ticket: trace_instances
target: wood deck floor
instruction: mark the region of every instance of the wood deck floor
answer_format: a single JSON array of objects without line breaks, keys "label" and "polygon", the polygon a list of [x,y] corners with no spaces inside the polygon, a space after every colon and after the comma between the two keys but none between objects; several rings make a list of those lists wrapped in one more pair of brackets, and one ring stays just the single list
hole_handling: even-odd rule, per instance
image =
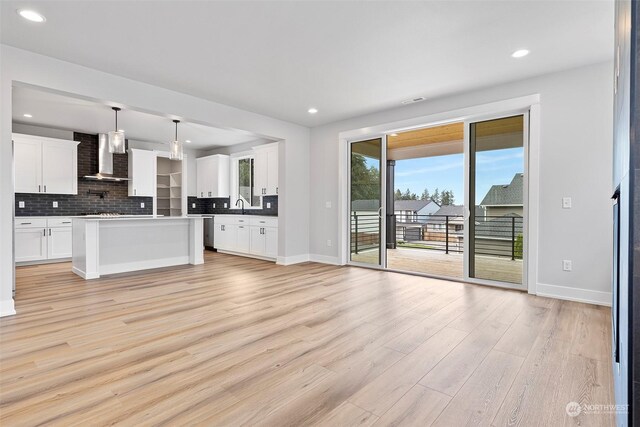
[{"label": "wood deck floor", "polygon": [[0,354],[0,424],[4,426],[33,425],[126,425],[289,426],[312,425],[334,426],[367,425],[385,426],[540,425],[610,426],[614,423],[612,414],[583,414],[570,419],[565,410],[567,403],[612,404],[609,308],[531,296],[525,293],[374,270],[309,263],[285,267],[262,261],[206,252],[205,264],[114,276],[87,282],[71,273],[69,263],[24,267],[17,269],[17,316],[0,319],[2,346]]},{"label": "wood deck floor", "polygon": [[[388,268],[401,271],[416,272],[445,277],[458,278],[463,278],[463,255],[458,253],[446,253],[442,251],[407,248],[387,249],[387,264]],[[522,273],[523,265],[522,260],[513,260],[504,257],[476,256],[476,278],[500,281],[518,284],[522,283]],[[352,260],[367,263],[377,262],[378,252],[374,250],[369,250],[352,255]]]}]

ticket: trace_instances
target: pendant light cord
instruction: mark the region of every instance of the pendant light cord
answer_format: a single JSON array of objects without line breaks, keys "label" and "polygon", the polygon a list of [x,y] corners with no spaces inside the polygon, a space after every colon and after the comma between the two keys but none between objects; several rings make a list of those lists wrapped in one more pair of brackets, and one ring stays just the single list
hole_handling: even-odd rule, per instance
[{"label": "pendant light cord", "polygon": [[179,140],[178,139],[178,123],[180,123],[180,121],[178,120],[173,120],[173,121],[175,124],[175,141]]}]

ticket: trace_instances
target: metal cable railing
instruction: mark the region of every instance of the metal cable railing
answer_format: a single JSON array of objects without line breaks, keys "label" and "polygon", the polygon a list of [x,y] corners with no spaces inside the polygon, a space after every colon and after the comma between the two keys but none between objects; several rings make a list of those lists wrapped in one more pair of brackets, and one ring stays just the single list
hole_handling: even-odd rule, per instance
[{"label": "metal cable railing", "polygon": [[[395,227],[396,247],[441,251],[448,253],[464,253],[464,217],[460,215],[425,215],[397,214],[389,217],[395,219],[394,223]],[[474,223],[474,237],[475,255],[481,255],[503,257],[509,257],[514,260],[523,258],[523,218],[513,213],[501,216],[489,215],[476,216]],[[379,247],[380,241],[381,220],[377,212],[351,212],[351,252],[356,253],[370,249]]]}]

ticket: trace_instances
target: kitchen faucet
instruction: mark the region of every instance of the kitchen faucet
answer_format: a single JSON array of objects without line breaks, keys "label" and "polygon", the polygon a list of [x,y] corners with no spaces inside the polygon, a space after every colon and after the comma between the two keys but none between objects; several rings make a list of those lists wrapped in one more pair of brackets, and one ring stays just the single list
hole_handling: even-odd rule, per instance
[{"label": "kitchen faucet", "polygon": [[242,214],[243,215],[245,214],[244,207],[244,200],[242,198],[238,198],[238,199],[235,204],[236,208],[237,207],[239,202],[241,202]]}]

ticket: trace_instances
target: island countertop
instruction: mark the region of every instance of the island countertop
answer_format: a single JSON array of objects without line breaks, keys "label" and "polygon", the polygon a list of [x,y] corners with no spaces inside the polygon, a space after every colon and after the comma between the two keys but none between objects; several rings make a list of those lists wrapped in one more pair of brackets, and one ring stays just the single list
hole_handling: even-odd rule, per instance
[{"label": "island countertop", "polygon": [[172,216],[142,217],[116,216],[112,217],[90,216],[71,217],[72,225],[72,271],[85,279],[95,279],[104,275],[186,264],[200,264],[204,262],[203,217]]}]

